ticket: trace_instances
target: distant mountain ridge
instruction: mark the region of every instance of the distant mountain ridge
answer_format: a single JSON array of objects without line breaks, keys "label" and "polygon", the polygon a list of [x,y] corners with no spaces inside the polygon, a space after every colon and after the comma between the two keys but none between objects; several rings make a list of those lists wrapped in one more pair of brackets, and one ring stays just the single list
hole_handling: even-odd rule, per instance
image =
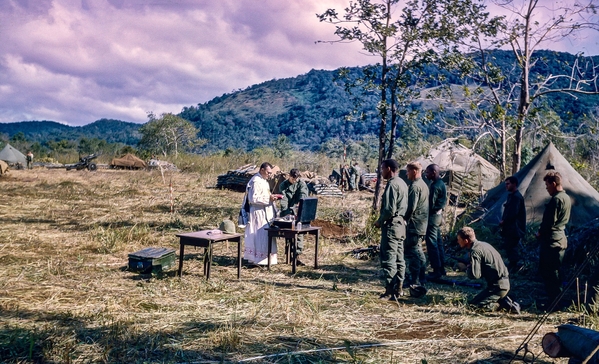
[{"label": "distant mountain ridge", "polygon": [[140,138],[139,130],[140,124],[111,119],[101,119],[83,126],[69,126],[53,121],[25,121],[10,123],[0,123],[0,134],[7,134],[9,138],[21,131],[29,141],[42,143],[47,141],[70,140],[77,140],[83,138],[94,138],[103,139],[110,143],[121,143],[129,145],[136,145]]},{"label": "distant mountain ridge", "polygon": [[[205,103],[183,108],[179,115],[193,123],[200,130],[198,137],[209,141],[202,149],[206,152],[229,149],[250,150],[267,145],[280,135],[285,135],[296,148],[304,150],[318,150],[323,143],[332,138],[357,140],[366,135],[378,135],[377,95],[373,94],[364,96],[357,110],[353,99],[345,90],[343,81],[337,79],[338,71],[312,70],[296,77],[268,81],[228,94],[217,97]],[[8,123],[0,124],[0,134],[13,135],[22,131],[28,140],[42,143],[48,140],[76,140],[82,138],[99,138],[111,143],[118,142],[135,146],[140,138],[139,129],[142,125],[118,120],[102,119],[84,126],[72,127],[50,121]],[[545,97],[545,104],[562,118],[565,127],[574,127],[599,104],[597,96],[578,95],[575,99],[565,94],[555,93]],[[537,63],[530,73],[544,75],[566,73],[576,57],[572,54],[552,51],[539,51],[542,61]],[[508,51],[493,51],[492,55],[498,65],[507,70],[513,69],[513,55]],[[455,76],[431,66],[426,71],[432,75],[441,74],[453,84],[459,84],[460,80]],[[414,109],[429,109],[438,106],[438,102],[422,99],[413,102]],[[353,76],[362,72],[363,68],[356,67],[348,69]],[[421,125],[429,133],[440,133],[434,127]],[[459,109],[453,108],[451,117],[459,117]],[[599,64],[599,57],[593,57],[594,64]],[[357,111],[353,118],[347,118],[353,111]]]}]

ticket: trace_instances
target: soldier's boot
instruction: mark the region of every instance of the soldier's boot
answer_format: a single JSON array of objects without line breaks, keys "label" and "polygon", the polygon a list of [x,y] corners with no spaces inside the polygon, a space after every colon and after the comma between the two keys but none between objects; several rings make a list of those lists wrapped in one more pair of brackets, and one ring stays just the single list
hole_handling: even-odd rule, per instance
[{"label": "soldier's boot", "polygon": [[393,291],[390,289],[386,289],[384,293],[382,293],[379,297],[379,299],[383,300],[387,300],[391,299],[393,295]]}]

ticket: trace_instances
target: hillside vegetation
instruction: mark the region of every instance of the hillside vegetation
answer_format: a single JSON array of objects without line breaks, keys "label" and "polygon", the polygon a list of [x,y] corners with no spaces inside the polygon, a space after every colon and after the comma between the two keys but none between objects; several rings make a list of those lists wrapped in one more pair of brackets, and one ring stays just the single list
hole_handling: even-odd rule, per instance
[{"label": "hillside vegetation", "polygon": [[[312,70],[306,74],[291,78],[269,81],[217,97],[205,103],[183,108],[179,115],[192,122],[199,130],[198,138],[209,141],[195,152],[211,152],[229,149],[249,150],[270,145],[277,136],[282,135],[298,150],[320,150],[324,143],[333,140],[360,140],[376,135],[378,131],[377,98],[373,95],[355,93],[351,95],[346,92],[343,79],[338,78],[338,71]],[[103,119],[82,127],[70,127],[53,122],[25,122],[0,124],[0,139],[7,140],[21,132],[29,144],[37,142],[50,149],[49,141],[67,140],[76,142],[82,138],[99,138],[107,142],[135,146],[140,138],[138,124]],[[456,103],[460,98],[459,93],[453,102],[445,102],[443,113],[439,108],[440,102],[427,97],[432,89],[446,84],[461,85],[468,80],[430,66],[423,71],[430,80],[427,89],[422,90],[421,98],[412,103],[414,109],[425,111],[435,111],[435,119],[421,118],[418,126],[424,139],[452,136],[440,129],[435,121],[447,119],[457,123],[464,122],[463,108],[469,106]],[[574,130],[597,108],[599,97],[591,95],[572,96],[567,94],[554,93],[547,96],[542,107],[553,112],[561,119],[563,131]],[[541,59],[532,70],[533,77],[568,73],[575,58],[572,54],[540,50]],[[515,77],[513,55],[507,51],[494,51],[492,60],[501,67],[508,78]],[[350,68],[348,78],[355,78],[362,72],[362,68]],[[599,59],[595,57],[586,59],[597,63]]]}]

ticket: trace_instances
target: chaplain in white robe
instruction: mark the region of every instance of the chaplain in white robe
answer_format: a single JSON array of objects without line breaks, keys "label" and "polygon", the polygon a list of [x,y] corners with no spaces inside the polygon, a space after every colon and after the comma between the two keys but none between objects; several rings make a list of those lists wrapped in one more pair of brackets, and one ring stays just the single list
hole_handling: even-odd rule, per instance
[{"label": "chaplain in white robe", "polygon": [[[268,226],[268,222],[272,220],[275,216],[275,208],[273,202],[278,198],[271,194],[270,187],[267,180],[272,176],[272,165],[266,162],[261,165],[259,172],[250,179],[247,186],[248,197],[250,206],[249,219],[248,223],[245,229],[244,244],[244,258],[253,264],[264,265],[268,265],[268,232],[265,230]],[[277,245],[273,244],[271,252],[271,264],[277,264]]]}]

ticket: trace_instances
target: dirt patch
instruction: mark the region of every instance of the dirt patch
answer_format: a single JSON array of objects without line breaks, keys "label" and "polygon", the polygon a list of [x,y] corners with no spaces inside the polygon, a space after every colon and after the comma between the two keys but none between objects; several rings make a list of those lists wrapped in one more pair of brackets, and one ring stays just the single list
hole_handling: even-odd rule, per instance
[{"label": "dirt patch", "polygon": [[343,238],[349,234],[349,229],[331,222],[317,219],[312,222],[311,225],[322,228],[321,231],[322,236],[329,238]]},{"label": "dirt patch", "polygon": [[453,337],[489,337],[489,332],[483,332],[482,328],[480,332],[462,327],[447,324],[441,325],[436,321],[420,321],[407,323],[396,329],[384,330],[378,332],[377,336],[389,340],[418,340],[434,338]]}]

